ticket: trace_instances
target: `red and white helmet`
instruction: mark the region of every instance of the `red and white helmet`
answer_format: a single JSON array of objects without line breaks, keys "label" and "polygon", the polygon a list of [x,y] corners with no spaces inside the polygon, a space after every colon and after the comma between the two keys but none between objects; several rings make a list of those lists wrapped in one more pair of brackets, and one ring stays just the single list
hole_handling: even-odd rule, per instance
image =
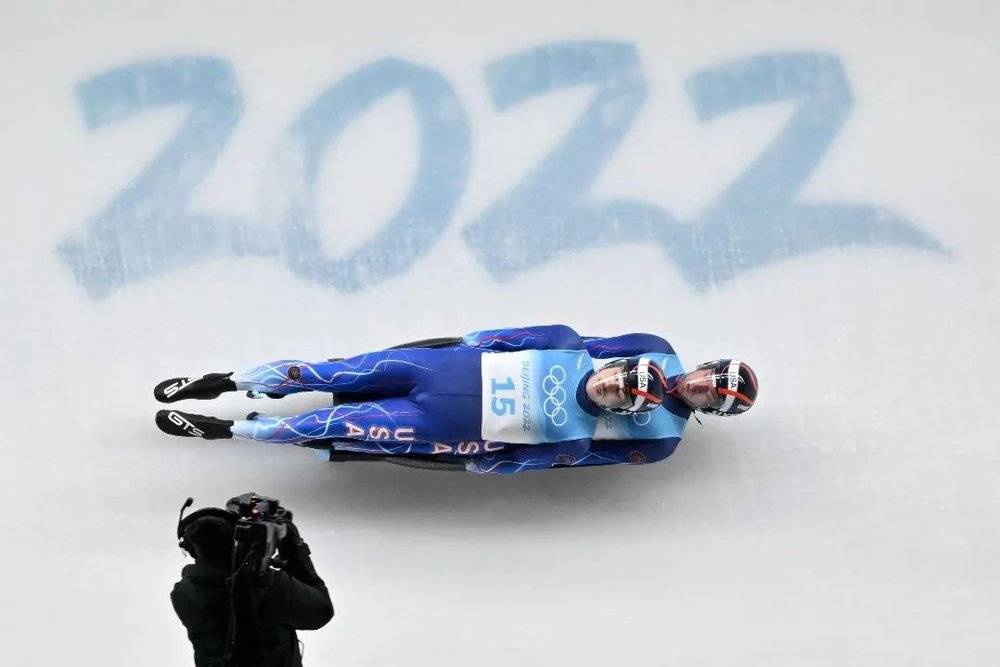
[{"label": "red and white helmet", "polygon": [[702,412],[723,416],[730,416],[744,413],[754,405],[758,391],[758,381],[756,375],[749,365],[736,359],[722,359],[704,363],[696,367],[696,371],[711,369],[712,373],[709,381],[714,388],[714,392],[707,406],[695,408]]},{"label": "red and white helmet", "polygon": [[611,382],[617,382],[621,392],[621,404],[617,407],[604,408],[618,414],[633,414],[651,411],[661,405],[666,391],[666,378],[660,366],[650,358],[642,356],[636,356],[610,362],[602,366],[599,372],[609,369],[617,369],[617,379],[611,378]]}]

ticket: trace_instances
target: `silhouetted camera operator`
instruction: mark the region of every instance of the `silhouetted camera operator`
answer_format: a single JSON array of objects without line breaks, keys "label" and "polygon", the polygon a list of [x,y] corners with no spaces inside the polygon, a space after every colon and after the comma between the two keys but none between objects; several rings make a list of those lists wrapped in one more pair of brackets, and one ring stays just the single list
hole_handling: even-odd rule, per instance
[{"label": "silhouetted camera operator", "polygon": [[183,511],[194,502],[189,498],[182,508],[177,531],[180,547],[195,558],[195,563],[184,567],[181,580],[175,584],[171,596],[174,609],[186,628],[194,649],[195,664],[199,667],[296,667],[302,664],[296,630],[312,630],[322,628],[333,617],[333,606],[326,586],[314,569],[308,545],[303,541],[288,511],[281,507],[279,501],[248,492],[230,500],[225,508],[203,508],[183,518]]}]

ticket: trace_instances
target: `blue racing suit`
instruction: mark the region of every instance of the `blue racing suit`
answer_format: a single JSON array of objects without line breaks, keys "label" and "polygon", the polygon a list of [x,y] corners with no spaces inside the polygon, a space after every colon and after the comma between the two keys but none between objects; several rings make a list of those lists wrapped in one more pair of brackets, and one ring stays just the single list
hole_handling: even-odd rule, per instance
[{"label": "blue racing suit", "polygon": [[315,446],[331,441],[341,450],[386,455],[437,455],[463,459],[468,471],[480,473],[513,473],[521,470],[594,465],[651,463],[671,455],[679,442],[691,409],[670,395],[659,410],[633,415],[618,415],[598,409],[585,394],[584,385],[590,374],[609,360],[642,354],[658,362],[668,377],[684,372],[673,350],[664,339],[648,334],[629,334],[613,338],[581,337],[568,326],[553,325],[473,332],[449,347],[380,350],[347,359],[313,363],[295,360],[276,361],[232,374],[238,388],[275,397],[303,391],[322,391],[348,395],[351,401],[293,417],[263,417],[235,422],[231,430],[236,438]]}]

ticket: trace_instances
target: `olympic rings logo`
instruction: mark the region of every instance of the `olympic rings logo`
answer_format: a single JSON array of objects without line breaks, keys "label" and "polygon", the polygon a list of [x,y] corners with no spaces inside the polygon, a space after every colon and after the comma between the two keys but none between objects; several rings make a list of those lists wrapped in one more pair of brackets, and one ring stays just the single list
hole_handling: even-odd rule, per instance
[{"label": "olympic rings logo", "polygon": [[631,415],[630,418],[636,426],[644,426],[649,424],[652,419],[652,412],[645,412],[643,413],[636,413]]},{"label": "olympic rings logo", "polygon": [[568,419],[568,415],[564,406],[567,396],[564,385],[566,378],[566,371],[561,365],[555,365],[550,368],[548,373],[542,380],[542,389],[546,396],[542,405],[543,412],[550,420],[554,426],[559,427],[565,425]]}]

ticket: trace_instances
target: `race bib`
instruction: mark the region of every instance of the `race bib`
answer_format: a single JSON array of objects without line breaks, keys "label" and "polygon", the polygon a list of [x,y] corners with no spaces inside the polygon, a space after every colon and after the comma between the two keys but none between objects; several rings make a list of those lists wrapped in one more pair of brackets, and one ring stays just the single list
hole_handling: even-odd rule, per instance
[{"label": "race bib", "polygon": [[515,352],[484,353],[482,357],[482,437],[487,440],[511,443],[533,444],[571,440],[592,437],[597,421],[579,406],[576,399],[577,388],[581,380],[592,368],[591,357],[584,351],[540,350]]}]

